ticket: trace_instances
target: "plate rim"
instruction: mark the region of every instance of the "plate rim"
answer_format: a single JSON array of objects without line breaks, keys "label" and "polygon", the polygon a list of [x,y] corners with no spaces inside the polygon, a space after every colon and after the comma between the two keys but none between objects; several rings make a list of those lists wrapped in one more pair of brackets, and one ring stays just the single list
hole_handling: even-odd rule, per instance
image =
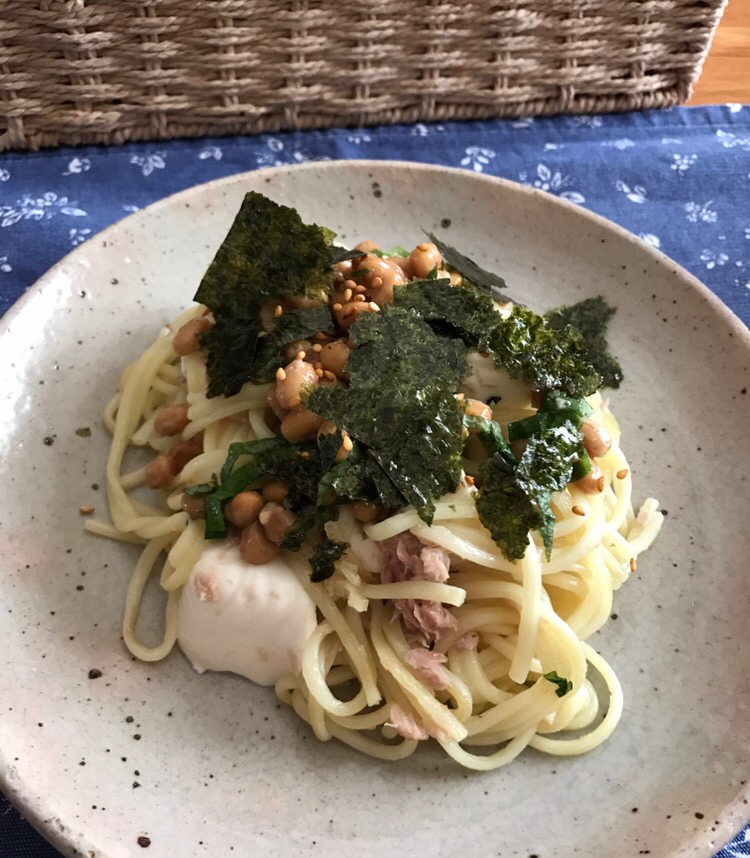
[{"label": "plate rim", "polygon": [[[548,192],[508,179],[460,168],[426,162],[391,159],[333,159],[299,164],[288,164],[238,172],[209,181],[196,183],[159,199],[114,221],[71,250],[36,279],[3,315],[0,337],[7,335],[10,326],[58,272],[85,255],[89,241],[107,240],[128,221],[137,219],[145,213],[151,215],[180,202],[183,197],[204,193],[212,193],[225,187],[235,185],[250,177],[255,181],[286,174],[313,171],[361,170],[402,170],[419,173],[449,174],[473,183],[497,185],[508,193],[526,196],[608,231],[651,257],[654,262],[691,288],[750,353],[750,330],[735,312],[693,274],[663,252],[612,220]],[[55,815],[44,812],[43,798],[24,794],[25,785],[18,775],[10,756],[0,746],[0,791],[36,831],[64,855],[96,854],[100,858],[114,858],[114,853],[106,852],[89,842],[84,831],[77,834]],[[750,781],[724,809],[725,817],[714,834],[722,843],[711,855],[719,851],[750,822],[750,815],[742,809],[750,799]],[[711,830],[708,824],[705,829],[681,844],[677,855],[683,855]]]}]

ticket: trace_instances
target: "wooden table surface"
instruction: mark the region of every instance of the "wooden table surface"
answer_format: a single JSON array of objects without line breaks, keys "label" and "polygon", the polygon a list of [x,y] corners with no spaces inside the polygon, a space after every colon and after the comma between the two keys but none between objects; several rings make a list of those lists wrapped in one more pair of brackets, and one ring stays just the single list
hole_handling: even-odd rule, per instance
[{"label": "wooden table surface", "polygon": [[702,75],[695,85],[693,95],[688,104],[723,103],[727,102],[750,103],[750,0],[730,0],[714,38],[713,44],[705,62]]}]

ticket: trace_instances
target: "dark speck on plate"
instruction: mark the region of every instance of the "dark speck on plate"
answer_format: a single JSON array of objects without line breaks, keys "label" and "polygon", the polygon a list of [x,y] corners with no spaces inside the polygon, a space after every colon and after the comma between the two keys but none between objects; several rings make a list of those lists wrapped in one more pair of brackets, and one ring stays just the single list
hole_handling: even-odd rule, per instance
[{"label": "dark speck on plate", "polygon": [[88,679],[96,679],[102,677],[102,670],[95,668],[89,670],[88,675]]},{"label": "dark speck on plate", "polygon": [[137,839],[137,844],[143,848],[147,848],[151,845],[151,841],[149,837],[145,836],[139,836]]}]

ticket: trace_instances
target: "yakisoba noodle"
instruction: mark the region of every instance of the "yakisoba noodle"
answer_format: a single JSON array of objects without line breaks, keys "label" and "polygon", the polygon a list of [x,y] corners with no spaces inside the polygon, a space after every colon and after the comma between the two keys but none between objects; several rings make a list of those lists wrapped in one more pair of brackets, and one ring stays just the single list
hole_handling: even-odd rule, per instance
[{"label": "yakisoba noodle", "polygon": [[[510,762],[528,746],[552,755],[575,755],[594,749],[614,731],[622,711],[622,692],[614,670],[586,641],[611,615],[613,594],[635,570],[636,559],[657,535],[663,518],[650,498],[634,515],[630,469],[620,445],[620,429],[600,393],[587,397],[593,420],[610,432],[612,448],[598,459],[604,490],[588,494],[572,483],[551,497],[556,524],[552,552],[547,559],[538,532],[531,532],[523,559],[508,561],[479,519],[469,476],[455,492],[438,499],[432,524],[428,526],[411,506],[370,524],[356,521],[349,506],[341,506],[338,519],[325,525],[329,537],[352,546],[335,564],[335,573],[323,583],[310,583],[309,546],[283,556],[317,608],[317,626],[305,644],[299,673],[284,673],[275,683],[277,696],[309,724],[319,740],[335,738],[373,757],[397,761],[413,753],[422,738],[433,737],[454,760],[471,769],[489,770]],[[180,358],[173,349],[174,336],[189,321],[207,315],[200,304],[182,313],[124,373],[118,391],[105,410],[105,422],[113,437],[107,465],[107,492],[113,525],[90,521],[85,526],[94,533],[144,546],[127,588],[123,626],[124,641],[134,656],[150,662],[164,658],[177,642],[180,593],[206,546],[203,520],[191,520],[181,508],[185,487],[210,482],[221,469],[231,443],[275,436],[266,411],[269,385],[247,383],[233,396],[208,398],[205,355],[199,350]],[[449,580],[384,581],[365,559],[373,543],[392,545],[395,538],[410,533],[424,544],[450,554]],[[441,678],[437,689],[413,663],[414,636],[394,613],[394,600],[418,600],[442,605],[456,620],[430,643]],[[200,449],[171,480],[163,498],[147,504],[133,494],[146,480],[146,467],[126,471],[123,458],[132,446],[150,448],[160,454],[197,439]],[[166,595],[164,639],[154,647],[139,642],[135,629],[146,582],[156,570]],[[188,421],[179,436],[164,437],[154,429],[159,414],[174,404],[186,404]],[[495,404],[492,417],[501,424],[536,413],[530,403]],[[590,679],[591,669],[602,678],[608,699],[601,705]],[[558,697],[558,686],[547,677],[553,673],[571,683],[570,692]]]}]

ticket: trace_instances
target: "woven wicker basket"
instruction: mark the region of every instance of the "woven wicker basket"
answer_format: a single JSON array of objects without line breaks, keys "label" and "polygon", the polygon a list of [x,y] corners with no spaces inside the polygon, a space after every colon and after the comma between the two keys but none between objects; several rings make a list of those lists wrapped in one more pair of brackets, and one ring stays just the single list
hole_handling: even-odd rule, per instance
[{"label": "woven wicker basket", "polygon": [[688,97],[726,0],[0,0],[0,149],[238,133],[313,127],[575,112],[599,112],[675,105]]}]

